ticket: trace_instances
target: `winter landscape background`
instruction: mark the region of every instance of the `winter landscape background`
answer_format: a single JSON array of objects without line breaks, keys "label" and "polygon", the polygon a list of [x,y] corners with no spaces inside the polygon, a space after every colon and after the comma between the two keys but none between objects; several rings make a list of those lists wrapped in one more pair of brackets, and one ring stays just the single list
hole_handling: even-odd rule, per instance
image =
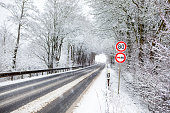
[{"label": "winter landscape background", "polygon": [[118,64],[114,62],[114,57],[116,53],[115,44],[119,41],[124,41],[127,45],[127,49],[125,53],[127,57],[126,61],[121,66],[122,76],[126,83],[126,86],[130,93],[135,97],[140,97],[142,102],[146,104],[151,112],[155,112],[166,113],[170,112],[170,89],[169,85],[170,81],[169,77],[170,71],[170,0],[0,0],[0,72],[4,72],[19,71],[41,69],[60,67],[66,67],[80,65],[89,65],[95,63],[95,56],[99,54],[106,54],[108,61],[107,63],[111,63],[115,68],[115,70],[118,70]]}]

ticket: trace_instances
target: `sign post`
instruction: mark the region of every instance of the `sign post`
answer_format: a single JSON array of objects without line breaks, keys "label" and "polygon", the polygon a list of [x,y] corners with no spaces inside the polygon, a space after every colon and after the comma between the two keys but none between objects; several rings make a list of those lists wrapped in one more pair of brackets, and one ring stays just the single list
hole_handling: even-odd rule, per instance
[{"label": "sign post", "polygon": [[116,50],[120,52],[115,55],[115,59],[119,64],[119,71],[118,84],[118,93],[119,95],[120,83],[120,76],[121,68],[121,64],[119,63],[123,63],[126,59],[126,55],[123,53],[122,52],[126,50],[127,46],[125,42],[121,41],[117,43],[116,46]]},{"label": "sign post", "polygon": [[118,94],[119,94],[120,82],[120,74],[121,68],[119,63],[119,72],[118,85]]}]

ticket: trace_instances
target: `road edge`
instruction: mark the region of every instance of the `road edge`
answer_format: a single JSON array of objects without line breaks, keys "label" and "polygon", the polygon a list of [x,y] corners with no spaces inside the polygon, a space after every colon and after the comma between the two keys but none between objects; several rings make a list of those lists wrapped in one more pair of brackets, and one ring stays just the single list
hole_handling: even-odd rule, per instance
[{"label": "road edge", "polygon": [[78,108],[77,104],[81,101],[83,97],[88,91],[97,78],[98,78],[105,67],[104,67],[92,81],[88,86],[80,95],[76,100],[75,102],[74,100],[74,102],[68,109],[65,113],[73,113],[76,108],[77,106]]}]

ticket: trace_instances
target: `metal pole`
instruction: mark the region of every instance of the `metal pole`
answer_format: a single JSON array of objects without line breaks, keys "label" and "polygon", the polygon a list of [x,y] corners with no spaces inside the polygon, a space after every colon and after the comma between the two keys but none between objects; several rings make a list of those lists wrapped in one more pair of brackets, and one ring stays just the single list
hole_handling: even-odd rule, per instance
[{"label": "metal pole", "polygon": [[120,77],[121,65],[120,67],[121,64],[119,62],[119,72],[118,85],[118,93],[119,95],[120,83]]}]

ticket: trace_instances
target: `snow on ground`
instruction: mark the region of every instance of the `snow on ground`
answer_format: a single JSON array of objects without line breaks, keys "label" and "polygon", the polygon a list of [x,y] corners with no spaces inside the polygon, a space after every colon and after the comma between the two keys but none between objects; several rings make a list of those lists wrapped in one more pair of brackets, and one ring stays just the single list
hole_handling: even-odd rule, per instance
[{"label": "snow on ground", "polygon": [[149,113],[148,110],[147,110],[138,104],[140,102],[135,101],[135,98],[134,100],[128,95],[129,91],[128,93],[125,89],[126,88],[124,82],[123,84],[123,80],[121,80],[120,94],[118,96],[118,75],[114,70],[109,68],[111,75],[111,84],[109,88],[107,87],[107,83],[106,78],[107,68],[105,68],[101,73],[100,75],[94,82],[83,97],[82,98],[76,106],[74,110],[72,111],[75,113]]},{"label": "snow on ground", "polygon": [[76,113],[105,113],[105,104],[104,104],[106,100],[105,99],[105,93],[106,89],[105,78],[106,69],[104,69],[101,73],[101,74],[94,82],[90,87],[86,94],[84,95],[80,101],[76,106],[78,107],[76,108],[75,108],[73,112]]}]

